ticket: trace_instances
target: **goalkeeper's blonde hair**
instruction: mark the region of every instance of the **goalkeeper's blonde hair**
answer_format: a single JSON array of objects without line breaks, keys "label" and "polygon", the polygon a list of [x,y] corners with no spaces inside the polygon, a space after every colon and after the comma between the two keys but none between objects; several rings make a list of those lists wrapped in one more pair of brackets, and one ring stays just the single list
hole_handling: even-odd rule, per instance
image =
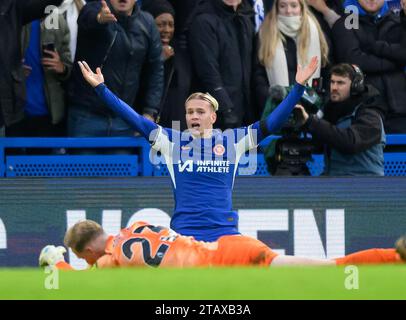
[{"label": "goalkeeper's blonde hair", "polygon": [[103,228],[97,223],[93,221],[89,220],[85,220],[75,224],[75,225],[68,229],[66,233],[64,238],[64,242],[65,246],[69,247],[79,253],[83,251],[85,247],[90,241],[103,234],[104,234]]},{"label": "goalkeeper's blonde hair", "polygon": [[217,112],[219,107],[218,101],[212,96],[208,93],[197,92],[192,94],[187,98],[185,104],[191,100],[194,99],[203,100],[209,103],[212,107],[215,112]]}]

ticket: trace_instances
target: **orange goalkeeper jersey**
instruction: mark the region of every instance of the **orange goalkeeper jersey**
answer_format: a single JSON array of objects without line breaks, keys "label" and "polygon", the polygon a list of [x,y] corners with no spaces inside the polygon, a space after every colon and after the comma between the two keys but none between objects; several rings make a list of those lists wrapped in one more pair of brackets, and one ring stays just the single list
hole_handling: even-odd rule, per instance
[{"label": "orange goalkeeper jersey", "polygon": [[254,265],[269,266],[272,260],[276,255],[272,250],[263,243],[256,239],[240,235],[224,236],[215,242],[205,242],[197,241],[192,237],[181,236],[168,228],[150,225],[145,222],[137,222],[130,227],[124,229],[116,236],[110,236],[108,239],[105,252],[107,253],[97,261],[97,266],[101,268],[110,267],[131,267],[135,266],[170,267],[224,266],[239,265]]},{"label": "orange goalkeeper jersey", "polygon": [[[167,228],[150,225],[145,222],[137,222],[129,228],[122,229],[119,235],[108,237],[104,255],[96,263],[99,268],[118,267],[139,267],[146,266],[159,267],[188,267],[211,266],[246,266],[250,265],[269,266],[277,254],[262,242],[250,237],[239,235],[222,236],[215,242],[207,242],[197,241],[192,237],[182,236]],[[358,252],[335,260],[337,264],[387,263],[404,263],[395,249],[372,249]],[[62,261],[56,264],[57,268],[67,270],[72,268],[68,263]]]}]

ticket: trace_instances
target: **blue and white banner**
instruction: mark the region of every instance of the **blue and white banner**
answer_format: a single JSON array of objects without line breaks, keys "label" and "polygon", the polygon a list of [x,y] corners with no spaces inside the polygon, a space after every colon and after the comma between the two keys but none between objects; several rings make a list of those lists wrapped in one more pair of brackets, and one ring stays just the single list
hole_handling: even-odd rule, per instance
[{"label": "blue and white banner", "polygon": [[264,20],[265,16],[265,12],[264,7],[263,0],[253,0],[253,6],[255,13],[255,21],[256,31],[258,32],[259,29]]}]

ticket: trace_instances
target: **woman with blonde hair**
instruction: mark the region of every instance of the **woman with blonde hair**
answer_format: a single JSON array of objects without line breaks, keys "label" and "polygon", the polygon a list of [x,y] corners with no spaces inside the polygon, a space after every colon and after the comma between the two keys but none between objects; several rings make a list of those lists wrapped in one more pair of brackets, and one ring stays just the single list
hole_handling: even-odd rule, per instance
[{"label": "woman with blonde hair", "polygon": [[329,48],[324,34],[317,20],[304,0],[275,0],[272,8],[267,14],[259,32],[259,41],[258,58],[259,64],[256,78],[259,100],[263,102],[260,107],[262,109],[268,95],[269,88],[276,85],[285,87],[294,84],[294,77],[296,70],[298,64],[307,64],[312,56],[317,56],[321,64],[309,81],[310,85],[313,79],[321,77],[321,67],[325,67],[328,63]]}]

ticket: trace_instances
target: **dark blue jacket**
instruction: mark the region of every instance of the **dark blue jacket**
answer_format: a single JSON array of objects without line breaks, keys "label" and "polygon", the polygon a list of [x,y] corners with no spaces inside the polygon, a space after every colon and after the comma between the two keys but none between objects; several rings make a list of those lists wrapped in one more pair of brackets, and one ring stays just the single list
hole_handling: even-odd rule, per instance
[{"label": "dark blue jacket", "polygon": [[385,124],[385,128],[388,133],[406,133],[406,77],[405,73],[406,59],[406,17],[403,12],[398,16],[391,12],[388,12],[379,19],[369,15],[359,15],[359,27],[352,29],[347,29],[345,23],[348,16],[344,16],[335,23],[332,30],[335,47],[335,54],[338,62],[343,62],[357,64],[365,74],[367,83],[371,84],[379,90],[385,103],[386,113]]},{"label": "dark blue jacket", "polygon": [[189,46],[196,79],[196,91],[208,92],[218,100],[219,104],[218,125],[222,128],[233,128],[241,125],[244,118],[248,123],[254,120],[251,111],[251,87],[252,65],[254,54],[255,27],[252,19],[254,14],[251,6],[247,5],[245,1],[235,11],[220,0],[210,0],[201,2],[191,18],[189,37]]},{"label": "dark blue jacket", "polygon": [[[92,89],[84,80],[76,61],[86,61],[93,70],[101,66],[106,85],[121,99],[141,113],[153,114],[158,112],[163,88],[163,62],[161,56],[162,50],[160,36],[153,18],[150,14],[142,11],[136,6],[130,17],[115,14],[119,22],[100,25],[97,21],[97,15],[101,7],[101,2],[89,2],[82,10],[78,19],[78,37],[76,57],[69,88],[69,95],[70,105],[79,106],[95,113],[110,115],[111,111],[101,102]],[[143,101],[135,101],[142,81],[143,87]],[[113,8],[108,4],[113,14],[115,13]]]}]

